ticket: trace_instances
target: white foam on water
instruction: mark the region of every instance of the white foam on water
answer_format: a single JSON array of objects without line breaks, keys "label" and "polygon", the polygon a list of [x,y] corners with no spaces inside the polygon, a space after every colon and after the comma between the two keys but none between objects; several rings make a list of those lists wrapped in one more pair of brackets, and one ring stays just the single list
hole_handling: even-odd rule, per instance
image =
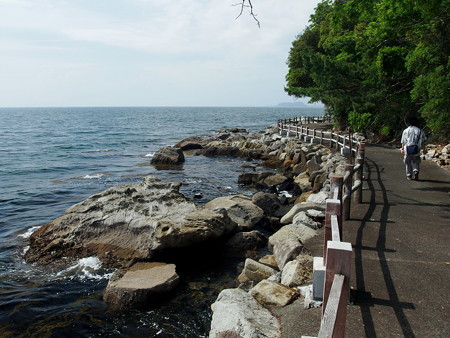
[{"label": "white foam on water", "polygon": [[202,183],[202,180],[200,179],[191,178],[187,178],[184,182],[188,184],[195,184]]},{"label": "white foam on water", "polygon": [[67,277],[75,275],[82,279],[98,279],[96,280],[108,278],[112,275],[110,274],[99,274],[98,272],[101,268],[102,264],[100,260],[96,257],[92,256],[91,257],[83,258],[79,259],[77,263],[70,267],[57,273],[56,276],[59,277]]},{"label": "white foam on water", "polygon": [[21,237],[25,239],[29,238],[32,234],[34,232],[42,226],[34,226],[30,228],[24,233],[22,234],[17,235],[19,236],[17,237]]},{"label": "white foam on water", "polygon": [[27,252],[29,250],[30,246],[25,246],[22,252],[23,257]]},{"label": "white foam on water", "polygon": [[287,198],[289,198],[293,197],[293,195],[286,191],[282,191],[279,193],[283,195]]},{"label": "white foam on water", "polygon": [[101,174],[93,174],[91,175],[87,175],[83,176],[83,179],[98,179],[102,177],[103,176],[105,175]]},{"label": "white foam on water", "polygon": [[146,154],[145,157],[152,157],[150,158],[154,157],[155,153],[153,152]]}]

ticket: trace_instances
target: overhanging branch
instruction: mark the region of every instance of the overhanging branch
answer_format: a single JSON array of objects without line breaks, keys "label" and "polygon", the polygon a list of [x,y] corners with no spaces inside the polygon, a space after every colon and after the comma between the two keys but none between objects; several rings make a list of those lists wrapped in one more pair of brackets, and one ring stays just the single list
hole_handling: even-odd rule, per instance
[{"label": "overhanging branch", "polygon": [[253,6],[251,0],[242,0],[242,2],[234,5],[232,6],[240,6],[240,12],[238,16],[235,18],[238,19],[243,13],[244,9],[249,9],[250,14],[256,22],[258,26],[259,27],[260,27],[260,23],[258,19],[257,20],[256,15],[253,10]]}]

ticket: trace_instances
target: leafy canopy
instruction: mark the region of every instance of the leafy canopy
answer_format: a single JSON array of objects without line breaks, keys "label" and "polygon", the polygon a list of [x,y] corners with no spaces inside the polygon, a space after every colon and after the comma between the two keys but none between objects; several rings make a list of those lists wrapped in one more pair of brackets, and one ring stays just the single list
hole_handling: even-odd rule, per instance
[{"label": "leafy canopy", "polygon": [[326,106],[327,110],[342,127],[349,125],[359,131],[369,131],[392,136],[398,135],[404,127],[404,121],[407,116],[418,116],[431,134],[444,141],[449,141],[450,123],[449,26],[450,18],[450,0],[334,0],[322,0],[310,17],[310,24],[294,41],[287,60],[288,70],[285,89],[288,94],[297,97],[310,97],[312,102],[322,101]]}]

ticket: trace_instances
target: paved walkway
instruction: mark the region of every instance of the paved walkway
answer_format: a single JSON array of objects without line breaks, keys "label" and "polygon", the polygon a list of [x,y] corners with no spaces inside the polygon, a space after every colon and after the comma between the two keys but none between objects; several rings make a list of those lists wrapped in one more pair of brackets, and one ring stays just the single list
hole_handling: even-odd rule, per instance
[{"label": "paved walkway", "polygon": [[[378,146],[368,146],[366,154],[365,176],[363,196],[363,204],[352,206],[351,220],[344,222],[343,240],[352,243],[354,252],[351,285],[353,302],[348,307],[346,330],[346,337],[450,337],[450,265],[446,264],[450,259],[450,173],[427,161],[422,162],[419,181],[406,181],[402,159],[399,150]],[[282,337],[288,338],[309,335],[317,336],[320,317],[320,309],[303,310],[300,305],[294,303],[282,313],[283,333]],[[307,244],[307,248],[315,255],[321,256],[322,239],[319,235]]]},{"label": "paved walkway", "polygon": [[348,337],[450,337],[450,265],[446,264],[450,261],[450,173],[427,161],[422,162],[419,181],[406,181],[401,155],[398,150],[374,146],[369,146],[367,150],[363,204],[353,208],[350,221],[345,223],[344,240],[352,243],[354,251],[354,268],[351,284],[355,290],[354,305],[348,306],[348,317],[346,331]]}]

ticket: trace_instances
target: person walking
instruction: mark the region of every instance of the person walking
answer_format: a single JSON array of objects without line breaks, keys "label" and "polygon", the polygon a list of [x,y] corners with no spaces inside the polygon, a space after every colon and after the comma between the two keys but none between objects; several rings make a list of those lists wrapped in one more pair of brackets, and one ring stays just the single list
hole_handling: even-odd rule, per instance
[{"label": "person walking", "polygon": [[420,155],[420,151],[424,149],[424,144],[426,137],[424,131],[418,127],[418,120],[415,118],[409,118],[407,122],[408,127],[403,131],[401,141],[402,145],[401,152],[404,156],[403,160],[406,168],[406,174],[407,180],[419,180],[419,170],[421,160]]}]

